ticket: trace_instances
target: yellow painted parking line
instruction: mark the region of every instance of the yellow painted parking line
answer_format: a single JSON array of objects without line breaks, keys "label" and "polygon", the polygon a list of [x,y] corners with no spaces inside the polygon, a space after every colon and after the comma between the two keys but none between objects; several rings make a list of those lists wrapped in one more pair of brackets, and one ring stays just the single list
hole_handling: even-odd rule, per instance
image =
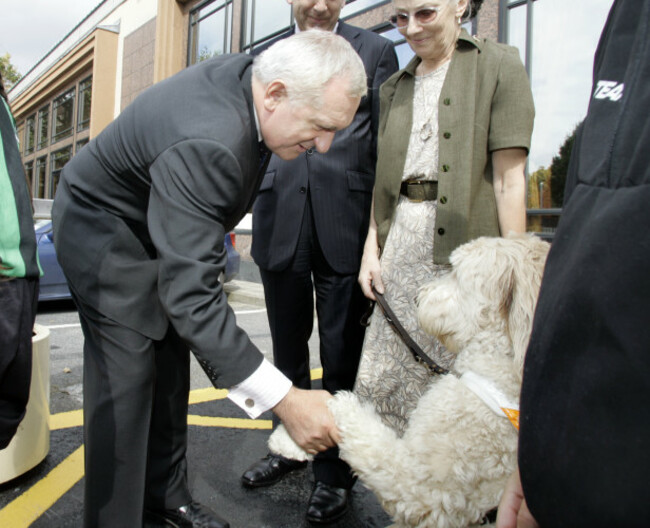
[{"label": "yellow painted parking line", "polygon": [[213,387],[209,387],[202,389],[196,389],[191,391],[189,397],[189,405],[227,398],[228,389],[217,389]]},{"label": "yellow painted parking line", "polygon": [[193,425],[211,427],[233,428],[240,429],[272,429],[272,421],[268,420],[232,418],[203,416],[195,415],[188,415],[188,425]]},{"label": "yellow painted parking line", "polygon": [[50,416],[49,425],[51,430],[55,430],[76,427],[81,427],[83,424],[83,410],[76,410],[67,412],[59,413]]},{"label": "yellow painted parking line", "polygon": [[[0,510],[0,527],[27,528],[50,508],[84,476],[84,446],[82,445],[34,485]],[[272,420],[249,419],[188,415],[188,425],[242,429],[271,430]],[[76,410],[50,415],[50,431],[83,426],[83,410]],[[189,397],[189,405],[223,399],[227,397],[228,390],[210,387],[191,391]],[[322,368],[311,369],[311,380],[322,379]]]},{"label": "yellow painted parking line", "polygon": [[84,449],[82,445],[44,477],[24,493],[0,510],[0,526],[15,528],[27,528],[42,515],[71,488],[84,476]]}]

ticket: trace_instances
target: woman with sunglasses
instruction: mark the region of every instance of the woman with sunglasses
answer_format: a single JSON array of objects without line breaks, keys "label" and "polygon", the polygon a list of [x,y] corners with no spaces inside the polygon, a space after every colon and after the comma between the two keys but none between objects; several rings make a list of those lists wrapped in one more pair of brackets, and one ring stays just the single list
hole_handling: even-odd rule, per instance
[{"label": "woman with sunglasses", "polygon": [[[480,236],[496,236],[525,231],[525,165],[533,127],[534,109],[529,81],[516,48],[470,36],[462,26],[463,21],[475,16],[483,0],[393,0],[394,15],[390,18],[416,54],[409,64],[382,84],[377,169],[370,225],[358,280],[367,298],[374,299],[373,286],[382,293],[403,326],[429,357],[447,369],[454,358],[443,346],[419,329],[415,311],[419,288],[447,271],[450,253],[461,244]],[[373,314],[366,335],[355,391],[359,396],[372,401],[386,423],[402,433],[417,402],[432,378],[426,366],[417,362],[378,308]]]}]

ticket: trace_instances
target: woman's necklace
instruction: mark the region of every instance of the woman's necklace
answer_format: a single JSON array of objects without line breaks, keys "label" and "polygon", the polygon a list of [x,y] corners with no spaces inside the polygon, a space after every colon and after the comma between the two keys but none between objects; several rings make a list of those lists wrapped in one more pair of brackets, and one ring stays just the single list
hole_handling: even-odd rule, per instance
[{"label": "woman's necklace", "polygon": [[435,108],[438,103],[438,97],[436,92],[425,89],[429,83],[427,81],[438,72],[435,71],[420,77],[420,80],[417,93],[419,100],[418,108],[423,109],[424,122],[421,125],[418,134],[420,141],[424,143],[430,139],[434,133],[434,128],[431,122]]}]

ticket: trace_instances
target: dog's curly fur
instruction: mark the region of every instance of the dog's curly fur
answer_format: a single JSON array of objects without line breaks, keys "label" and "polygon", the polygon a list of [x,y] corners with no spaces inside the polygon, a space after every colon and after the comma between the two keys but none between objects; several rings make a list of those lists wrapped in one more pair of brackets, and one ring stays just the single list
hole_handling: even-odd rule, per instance
[{"label": "dog's curly fur", "polygon": [[[381,421],[371,404],[360,402],[352,392],[338,393],[330,404],[342,437],[340,453],[367,486],[373,490],[398,527],[463,527],[478,522],[485,513],[497,506],[506,481],[516,466],[517,432],[508,420],[497,415],[459,380],[459,376],[470,371],[490,380],[512,401],[519,401],[523,363],[532,325],[533,315],[549,245],[532,235],[518,235],[507,238],[480,238],[459,247],[451,255],[452,270],[449,274],[425,286],[419,296],[418,318],[424,330],[442,341],[448,349],[457,353],[452,374],[437,377],[420,400],[410,419],[408,428],[401,438]],[[269,439],[270,450],[298,459],[308,458],[291,440],[284,430],[279,428]]]}]

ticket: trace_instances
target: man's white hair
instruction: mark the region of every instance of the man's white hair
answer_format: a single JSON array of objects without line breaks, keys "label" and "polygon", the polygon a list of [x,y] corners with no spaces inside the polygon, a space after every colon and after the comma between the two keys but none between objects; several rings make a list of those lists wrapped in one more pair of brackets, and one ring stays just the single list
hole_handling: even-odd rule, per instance
[{"label": "man's white hair", "polygon": [[279,41],[255,58],[253,72],[256,78],[265,86],[276,80],[280,80],[285,84],[289,101],[293,103],[309,104],[317,109],[322,103],[321,97],[327,84],[335,78],[347,80],[347,97],[363,97],[367,92],[367,79],[362,60],[349,43],[343,38],[330,31],[311,29]]}]

